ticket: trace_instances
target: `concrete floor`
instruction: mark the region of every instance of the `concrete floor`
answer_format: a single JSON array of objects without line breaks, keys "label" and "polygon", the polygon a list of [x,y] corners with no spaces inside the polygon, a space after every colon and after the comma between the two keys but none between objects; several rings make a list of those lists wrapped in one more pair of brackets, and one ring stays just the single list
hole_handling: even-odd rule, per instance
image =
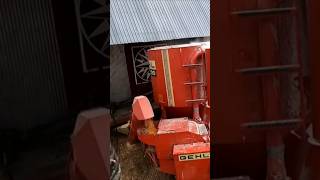
[{"label": "concrete floor", "polygon": [[0,180],[63,180],[66,178],[67,169],[68,147],[69,147],[67,142],[54,142],[53,144],[47,145],[35,148],[25,152],[21,152],[18,159],[17,159],[11,164],[9,168],[9,172],[13,178],[10,179],[8,175],[3,175]]},{"label": "concrete floor", "polygon": [[49,128],[42,128],[39,130],[35,130],[24,139],[23,138],[12,140],[10,139],[6,140],[12,144],[6,147],[5,151],[8,158],[8,164],[6,170],[0,166],[0,180],[65,180],[68,171],[67,166],[67,161],[69,156],[70,148],[70,136],[72,128],[64,126],[58,126],[54,127],[53,125]]},{"label": "concrete floor", "polygon": [[21,156],[22,158],[17,162],[11,166],[11,171],[13,176],[13,180],[63,180],[66,178],[67,170],[68,148],[68,143],[64,142],[58,142],[49,146],[45,146],[40,148],[33,149],[32,151],[22,153]]}]

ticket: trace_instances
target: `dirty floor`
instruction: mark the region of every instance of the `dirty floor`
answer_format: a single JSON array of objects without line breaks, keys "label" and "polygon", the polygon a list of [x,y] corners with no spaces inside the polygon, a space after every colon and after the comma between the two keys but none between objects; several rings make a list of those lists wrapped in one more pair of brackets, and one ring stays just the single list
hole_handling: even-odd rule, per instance
[{"label": "dirty floor", "polygon": [[152,164],[144,155],[141,144],[137,144],[129,148],[126,144],[127,138],[127,136],[119,133],[117,132],[113,132],[111,137],[112,139],[112,143],[114,147],[116,150],[118,156],[119,156],[121,168],[121,180],[172,180],[176,179],[172,176],[159,172]]}]

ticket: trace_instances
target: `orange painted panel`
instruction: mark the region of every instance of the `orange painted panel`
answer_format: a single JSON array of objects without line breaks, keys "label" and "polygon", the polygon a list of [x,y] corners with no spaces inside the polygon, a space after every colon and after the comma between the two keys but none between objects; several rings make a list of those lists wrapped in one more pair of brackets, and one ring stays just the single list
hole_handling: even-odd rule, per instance
[{"label": "orange painted panel", "polygon": [[154,73],[155,73],[151,78],[152,85],[153,89],[154,100],[160,105],[165,106],[168,104],[167,97],[166,89],[165,84],[163,65],[162,60],[162,56],[161,51],[148,51],[148,56],[149,62],[154,61],[155,65],[155,69],[156,69]]},{"label": "orange painted panel", "polygon": [[210,143],[204,143],[200,142],[200,143],[187,144],[179,145],[175,145],[174,148],[173,152],[175,165],[176,169],[176,179],[179,180],[195,180],[193,179],[209,180],[210,178]]},{"label": "orange painted panel", "polygon": [[[149,62],[151,65],[154,64],[154,75],[151,79],[153,88],[154,96],[155,101],[161,105],[165,107],[190,107],[192,104],[186,102],[186,100],[192,100],[191,87],[192,86],[184,84],[190,82],[191,82],[191,68],[182,66],[185,65],[190,64],[190,59],[192,55],[202,44],[198,43],[196,44],[191,44],[172,46],[168,46],[157,48],[152,49],[148,51]],[[171,97],[170,90],[173,98],[172,103],[168,102],[168,96]]]}]

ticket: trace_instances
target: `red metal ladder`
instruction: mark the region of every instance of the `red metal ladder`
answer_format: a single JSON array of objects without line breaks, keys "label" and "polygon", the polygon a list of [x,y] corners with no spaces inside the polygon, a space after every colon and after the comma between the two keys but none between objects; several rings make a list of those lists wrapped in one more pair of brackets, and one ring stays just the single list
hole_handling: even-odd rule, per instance
[{"label": "red metal ladder", "polygon": [[[185,64],[181,66],[189,69],[191,69],[189,70],[196,68],[203,68],[204,66],[204,57],[202,57],[202,63],[196,64]],[[207,85],[206,84],[204,81],[191,81],[189,82],[184,82],[184,85],[192,87],[193,86],[200,86],[202,89],[202,87]],[[204,98],[199,98],[195,99],[190,99],[185,101],[188,103],[197,103],[201,102],[199,103],[206,101],[206,99]]]},{"label": "red metal ladder", "polygon": [[[304,98],[303,94],[304,90],[303,85],[303,67],[301,58],[300,47],[299,39],[300,39],[299,35],[296,36],[297,48],[296,46],[297,54],[297,60],[296,64],[276,65],[272,65],[260,67],[252,67],[235,70],[240,73],[244,75],[258,75],[262,76],[267,75],[273,75],[279,73],[297,73],[299,80],[300,102],[300,107],[301,107],[300,111],[301,117],[305,115],[303,106],[304,102]],[[253,10],[235,11],[230,14],[235,15],[246,17],[251,16],[259,16],[263,17],[268,16],[273,16],[275,17],[281,15],[290,13],[290,14],[294,15],[294,18],[297,22],[297,13],[295,13],[296,9],[295,7],[289,7],[285,8],[279,8],[261,9]],[[257,127],[269,126],[286,125],[299,123],[303,118],[299,118],[300,120],[295,119],[279,120],[263,122],[259,121],[260,122],[252,122],[243,124],[243,126],[248,127],[253,127],[257,124]]]},{"label": "red metal ladder", "polygon": [[[287,176],[284,161],[283,137],[281,129],[290,130],[304,124],[305,115],[304,102],[303,73],[303,66],[301,57],[300,36],[298,33],[298,15],[296,7],[277,7],[273,8],[256,9],[237,11],[231,12],[231,15],[238,16],[242,18],[262,18],[268,21],[259,22],[259,33],[269,31],[261,28],[268,28],[268,26],[262,23],[269,23],[268,25],[274,26],[274,19],[280,16],[287,15],[292,15],[295,25],[296,52],[297,50],[296,60],[295,64],[287,64],[283,65],[279,61],[278,64],[273,64],[275,60],[270,61],[273,63],[266,63],[268,59],[262,59],[265,57],[261,57],[260,61],[265,61],[261,64],[267,64],[260,67],[250,67],[236,70],[236,72],[242,73],[244,75],[257,75],[261,76],[263,96],[263,101],[266,105],[264,111],[264,120],[253,122],[249,122],[242,124],[243,127],[251,129],[265,129],[266,135],[268,158],[267,180],[275,180],[278,175],[282,180],[287,179]],[[276,109],[272,105],[279,107],[280,97],[282,96],[268,97],[268,96],[277,94],[279,90],[275,90],[270,87],[275,78],[279,80],[278,76],[281,73],[297,73],[299,84],[299,94],[300,102],[299,117],[292,119],[269,119],[274,117],[281,116],[276,112],[281,111]],[[275,151],[281,155],[275,160],[273,156]],[[266,40],[261,37],[261,33],[259,36],[259,41]],[[260,53],[264,51],[260,49]],[[265,52],[262,56],[267,54]],[[278,58],[279,60],[279,53]]]},{"label": "red metal ladder", "polygon": [[[200,114],[200,104],[205,103],[207,99],[205,92],[206,92],[204,88],[205,88],[206,84],[205,75],[205,67],[204,69],[205,63],[204,53],[201,49],[201,47],[197,47],[193,55],[192,53],[190,57],[188,60],[187,64],[181,65],[184,67],[189,69],[190,71],[190,82],[184,82],[185,87],[186,86],[190,86],[191,98],[186,100],[186,103],[192,104],[193,108],[193,120],[200,123],[204,122]],[[197,52],[198,54],[200,49],[200,52],[201,62],[192,62],[191,58],[192,59],[199,59]],[[201,79],[199,81],[199,72],[200,74]]]}]

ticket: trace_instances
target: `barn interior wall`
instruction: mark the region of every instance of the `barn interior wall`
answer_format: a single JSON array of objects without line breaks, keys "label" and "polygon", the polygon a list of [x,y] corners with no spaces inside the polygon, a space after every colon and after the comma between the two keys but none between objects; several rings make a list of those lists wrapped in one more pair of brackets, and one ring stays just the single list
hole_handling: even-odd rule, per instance
[{"label": "barn interior wall", "polygon": [[110,78],[110,101],[113,102],[118,103],[130,99],[131,95],[130,85],[128,75],[126,59],[126,56],[124,52],[124,45],[115,45],[110,47]]}]

